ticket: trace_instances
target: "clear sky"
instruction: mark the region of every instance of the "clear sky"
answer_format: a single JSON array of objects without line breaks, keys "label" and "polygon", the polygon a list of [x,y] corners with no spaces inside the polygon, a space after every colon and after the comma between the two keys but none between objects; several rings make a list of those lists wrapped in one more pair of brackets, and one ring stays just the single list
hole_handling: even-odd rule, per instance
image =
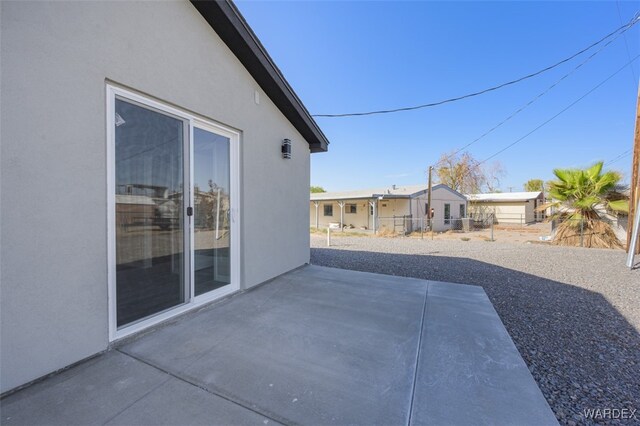
[{"label": "clear sky", "polygon": [[[628,22],[640,8],[640,1],[612,1],[600,2],[556,1],[552,2],[364,1],[349,2],[327,1],[240,1],[236,4],[311,114],[344,113],[403,107],[432,102],[473,92],[529,74],[570,56]],[[316,119],[331,143],[328,152],[311,155],[311,183],[331,191],[426,182],[426,170],[442,153],[452,151],[474,140],[576,67],[595,49],[542,75],[489,94],[433,108],[391,114],[362,117]],[[490,161],[498,160],[507,172],[500,185],[503,191],[521,191],[524,182],[531,178],[552,179],[552,168],[587,166],[598,160],[608,161],[632,148],[640,59],[636,61],[549,124]],[[480,161],[523,136],[588,92],[640,53],[640,22],[619,38],[516,117],[467,150]],[[622,172],[628,182],[631,168],[631,154],[607,166]]]}]

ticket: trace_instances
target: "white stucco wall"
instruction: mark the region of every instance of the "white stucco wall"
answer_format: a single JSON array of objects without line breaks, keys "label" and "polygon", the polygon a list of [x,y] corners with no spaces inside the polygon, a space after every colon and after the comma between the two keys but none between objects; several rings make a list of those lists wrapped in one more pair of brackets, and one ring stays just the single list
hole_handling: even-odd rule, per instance
[{"label": "white stucco wall", "polygon": [[[9,2],[0,3],[1,35],[1,206],[1,337],[0,392],[7,390],[96,353],[108,347],[106,121],[105,80],[109,80],[241,131],[241,287],[248,288],[309,261],[309,238],[305,209],[308,199],[310,153],[307,144],[264,93],[232,53],[189,2]],[[279,147],[283,138],[292,139],[292,160],[282,160]],[[260,105],[253,102],[256,89],[260,94]]]}]

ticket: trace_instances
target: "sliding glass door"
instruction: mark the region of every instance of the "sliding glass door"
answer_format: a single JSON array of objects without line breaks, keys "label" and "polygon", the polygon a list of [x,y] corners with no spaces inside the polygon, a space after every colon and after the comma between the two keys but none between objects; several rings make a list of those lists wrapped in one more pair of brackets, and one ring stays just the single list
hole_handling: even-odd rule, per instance
[{"label": "sliding glass door", "polygon": [[110,118],[110,240],[110,309],[111,339],[118,338],[199,304],[239,289],[237,221],[232,214],[237,207],[237,167],[239,134],[176,109],[118,88],[108,87]]},{"label": "sliding glass door", "polygon": [[184,201],[184,163],[185,121],[124,100],[115,99],[115,157],[116,261],[117,327],[128,324],[178,305],[185,301],[185,241],[183,205]]},{"label": "sliding glass door", "polygon": [[230,245],[231,241],[230,224],[230,191],[229,150],[230,142],[229,138],[201,128],[195,127],[193,132],[194,220],[194,294],[198,296],[226,285],[230,283]]}]

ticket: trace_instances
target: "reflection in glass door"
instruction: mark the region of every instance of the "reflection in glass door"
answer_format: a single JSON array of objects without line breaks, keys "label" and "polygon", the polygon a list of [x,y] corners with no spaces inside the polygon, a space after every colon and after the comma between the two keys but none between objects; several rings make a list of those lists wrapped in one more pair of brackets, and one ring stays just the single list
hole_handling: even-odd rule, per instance
[{"label": "reflection in glass door", "polygon": [[185,242],[183,205],[184,199],[184,145],[186,124],[183,120],[131,102],[115,98],[115,197],[116,311],[117,326],[122,327],[185,302]]},{"label": "reflection in glass door", "polygon": [[110,341],[117,340],[239,289],[239,196],[239,132],[125,89],[107,85],[108,143],[109,232],[108,237],[109,323]]},{"label": "reflection in glass door", "polygon": [[230,228],[230,144],[229,138],[217,134],[194,126],[193,133],[193,176],[194,214],[193,220],[194,232],[194,289],[197,296],[230,284],[231,267],[230,256],[231,237]]}]

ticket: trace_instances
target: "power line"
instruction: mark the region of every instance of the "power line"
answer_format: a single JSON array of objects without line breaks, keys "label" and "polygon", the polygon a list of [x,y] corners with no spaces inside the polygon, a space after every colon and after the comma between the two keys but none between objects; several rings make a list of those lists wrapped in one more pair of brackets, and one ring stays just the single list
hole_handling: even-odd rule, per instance
[{"label": "power line", "polygon": [[[638,59],[640,55],[638,55],[632,59],[601,82],[556,114],[517,140],[501,149],[495,153],[481,161],[475,164],[476,167],[481,165],[517,144],[549,123],[575,105],[587,96],[596,90]],[[622,158],[626,155],[630,154],[630,152],[626,151],[625,152],[604,164],[609,164]],[[463,176],[464,178],[471,170],[466,171]]]},{"label": "power line", "polygon": [[517,144],[546,125],[571,108],[587,96],[596,90],[638,59],[640,55],[638,55],[632,59],[616,71],[587,92],[579,98],[573,102],[556,114],[520,138],[478,163],[478,165],[482,164],[493,158]]},{"label": "power line", "polygon": [[[624,40],[626,52],[629,60],[631,59],[631,56],[628,43],[626,36],[625,34],[624,36]],[[616,0],[616,6],[618,14],[620,21],[621,25],[623,23],[622,16],[619,3],[619,0]],[[633,66],[631,66],[631,69],[632,75],[634,79],[634,85],[638,80],[638,79],[636,75],[635,70]]]},{"label": "power line", "polygon": [[523,81],[539,75],[557,67],[571,60],[594,47],[624,29],[625,31],[633,26],[640,20],[640,16],[636,15],[631,21],[615,30],[594,43],[574,54],[554,64],[535,72],[513,80],[479,91],[460,96],[439,101],[415,106],[384,110],[379,110],[363,112],[336,114],[312,114],[313,117],[335,118],[342,117],[362,116],[371,115],[393,113],[398,112],[415,110],[424,108],[437,106],[477,96],[509,86]]},{"label": "power line", "polygon": [[617,156],[606,162],[603,164],[606,165],[611,164],[616,162],[628,155],[632,153],[630,152],[634,149],[632,148],[630,148]]},{"label": "power line", "polygon": [[[451,155],[455,155],[487,136],[493,132],[527,108],[543,96],[545,95],[560,83],[587,63],[627,31],[631,27],[629,26],[620,32],[612,39],[605,43],[602,47],[592,54],[570,71],[546,89],[533,98],[513,113],[477,138],[460,148],[454,151]],[[439,162],[434,165],[437,166]]]}]

